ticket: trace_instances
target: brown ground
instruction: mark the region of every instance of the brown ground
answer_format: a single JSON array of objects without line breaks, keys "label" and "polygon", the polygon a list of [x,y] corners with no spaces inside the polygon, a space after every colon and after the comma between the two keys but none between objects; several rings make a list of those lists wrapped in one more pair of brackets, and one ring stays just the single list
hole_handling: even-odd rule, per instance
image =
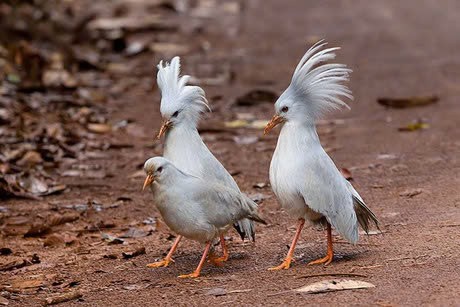
[{"label": "brown ground", "polygon": [[[150,90],[154,83],[153,66],[164,56],[145,53],[125,61],[134,64],[135,84],[104,105],[113,123],[129,118],[137,123],[135,132],[113,132],[110,138],[134,147],[108,150],[103,159],[85,161],[84,164],[100,164],[112,177],[97,179],[64,177],[60,180],[70,186],[65,193],[38,200],[10,199],[1,203],[4,212],[1,222],[5,228],[9,219],[23,215],[36,219],[54,212],[74,214],[78,211],[62,207],[93,200],[104,205],[100,213],[91,208],[79,214],[79,220],[53,228],[54,233],[77,237],[73,244],[44,247],[44,241],[49,235],[29,238],[2,235],[0,245],[11,249],[14,254],[0,257],[0,265],[27,258],[35,252],[40,258],[41,263],[1,273],[0,284],[10,306],[33,306],[54,295],[68,291],[81,291],[82,299],[64,303],[69,306],[215,305],[421,305],[453,306],[460,304],[458,285],[460,224],[459,164],[460,141],[459,117],[460,65],[458,32],[460,33],[459,5],[458,1],[387,1],[383,2],[351,1],[322,1],[315,4],[304,1],[246,1],[236,17],[200,21],[205,25],[199,33],[185,30],[170,36],[172,40],[194,46],[209,42],[211,48],[205,55],[196,47],[183,57],[183,72],[200,77],[208,72],[199,70],[200,64],[210,63],[215,67],[231,67],[234,81],[216,85],[203,85],[214,111],[205,120],[206,125],[236,118],[236,113],[250,113],[261,119],[268,119],[272,112],[272,103],[248,107],[229,107],[235,98],[253,89],[264,88],[279,91],[284,89],[298,60],[308,47],[319,38],[325,38],[333,45],[343,46],[338,58],[354,70],[351,85],[355,98],[350,112],[338,112],[329,116],[343,121],[322,124],[319,129],[322,141],[339,167],[346,167],[352,171],[354,185],[380,219],[384,235],[363,236],[357,247],[341,242],[335,245],[336,259],[329,267],[305,265],[325,252],[325,232],[306,227],[295,253],[297,262],[288,271],[268,272],[267,268],[278,264],[283,258],[294,233],[295,221],[280,210],[269,187],[255,189],[254,184],[268,181],[269,162],[276,143],[277,130],[270,137],[262,137],[262,131],[253,129],[236,129],[236,135],[260,136],[259,142],[247,145],[235,145],[230,131],[203,133],[206,143],[227,168],[237,174],[235,178],[243,191],[249,194],[260,193],[271,196],[260,205],[261,214],[269,221],[269,226],[258,226],[257,244],[241,243],[234,232],[230,233],[230,259],[221,269],[207,264],[197,280],[179,280],[177,276],[195,269],[203,248],[197,243],[184,240],[175,258],[176,263],[168,268],[147,269],[146,264],[162,257],[173,242],[167,227],[162,224],[149,192],[140,193],[143,177],[131,177],[148,157],[161,154],[161,146],[152,146],[152,135],[160,124],[158,90]],[[302,295],[289,291],[314,282],[337,277],[329,276],[302,278],[302,275],[352,273],[365,276],[348,278],[370,282],[376,288],[309,295]],[[440,95],[439,104],[409,109],[387,109],[377,104],[376,99],[382,96],[408,96]],[[130,227],[147,228],[141,222],[149,217],[157,218],[155,231],[150,236],[127,239],[124,245],[110,245],[101,239],[101,232],[119,236]],[[429,123],[428,130],[399,133],[398,128],[420,118]],[[147,253],[130,259],[122,259],[121,252],[134,250],[144,246]],[[40,287],[25,289],[8,287],[26,280],[38,280]],[[227,295],[215,296],[207,292],[215,288],[225,288]],[[412,197],[399,194],[421,188],[421,193]],[[91,232],[84,228],[96,224],[102,230]],[[121,196],[131,199],[110,207]],[[116,82],[132,76],[120,75],[113,78]],[[103,224],[115,224],[113,228],[103,229]],[[113,253],[118,259],[103,258]]]}]

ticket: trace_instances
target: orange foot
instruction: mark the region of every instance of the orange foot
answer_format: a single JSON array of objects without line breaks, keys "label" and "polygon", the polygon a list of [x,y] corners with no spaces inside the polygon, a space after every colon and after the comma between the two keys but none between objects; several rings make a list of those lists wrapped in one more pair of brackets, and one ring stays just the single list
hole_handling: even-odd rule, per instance
[{"label": "orange foot", "polygon": [[194,272],[190,274],[180,275],[179,274],[178,278],[184,278],[182,279],[189,278],[196,278],[200,276],[200,273],[198,272]]},{"label": "orange foot", "polygon": [[290,267],[290,265],[293,260],[292,258],[287,258],[278,266],[269,268],[268,270],[272,271],[284,269],[289,269]]},{"label": "orange foot", "polygon": [[324,257],[314,261],[309,262],[308,265],[322,264],[327,265],[331,263],[333,259],[333,255],[331,254],[329,254]]},{"label": "orange foot", "polygon": [[161,261],[156,262],[148,264],[147,263],[147,267],[151,268],[168,267],[171,262],[174,262],[174,260],[170,258],[171,259],[169,259],[166,258]]},{"label": "orange foot", "polygon": [[223,253],[225,254],[221,257],[217,257],[212,254],[210,254],[209,258],[209,262],[216,266],[220,267],[224,265],[223,264],[222,262],[226,262],[228,260],[229,256],[229,254],[227,253]]}]

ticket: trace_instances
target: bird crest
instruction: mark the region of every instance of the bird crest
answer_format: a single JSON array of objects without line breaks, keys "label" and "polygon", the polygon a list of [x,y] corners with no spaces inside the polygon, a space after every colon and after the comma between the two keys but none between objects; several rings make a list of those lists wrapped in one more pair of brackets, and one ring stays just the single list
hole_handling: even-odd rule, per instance
[{"label": "bird crest", "polygon": [[157,82],[159,88],[162,96],[161,100],[160,111],[163,117],[169,117],[177,111],[183,111],[187,113],[189,118],[197,122],[201,114],[210,108],[205,97],[205,93],[202,87],[187,85],[190,76],[186,75],[180,76],[180,59],[177,55],[169,63],[161,61],[158,65]]},{"label": "bird crest", "polygon": [[344,107],[349,109],[350,107],[342,100],[344,97],[353,100],[352,92],[343,83],[349,80],[349,74],[353,71],[343,64],[331,63],[325,63],[335,58],[335,51],[341,49],[338,47],[323,49],[327,44],[323,39],[312,46],[304,55],[298,64],[294,72],[290,85],[277,101],[277,105],[283,105],[286,101],[290,101],[294,104],[304,104],[298,109],[303,111],[299,114],[308,120],[314,121],[319,118],[328,111]]}]

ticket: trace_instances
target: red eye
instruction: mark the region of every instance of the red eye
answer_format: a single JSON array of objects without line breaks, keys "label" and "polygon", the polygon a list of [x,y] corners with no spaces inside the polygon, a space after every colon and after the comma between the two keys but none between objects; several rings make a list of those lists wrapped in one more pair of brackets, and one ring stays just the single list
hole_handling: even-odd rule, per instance
[{"label": "red eye", "polygon": [[284,113],[285,113],[290,109],[286,106],[285,106],[280,110]]}]

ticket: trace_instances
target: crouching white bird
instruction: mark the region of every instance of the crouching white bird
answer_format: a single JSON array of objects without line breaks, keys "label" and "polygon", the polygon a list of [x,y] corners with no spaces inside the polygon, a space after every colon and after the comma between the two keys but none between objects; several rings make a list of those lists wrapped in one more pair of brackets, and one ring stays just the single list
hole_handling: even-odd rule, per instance
[{"label": "crouching white bird", "polygon": [[147,175],[143,188],[150,186],[152,191],[155,203],[165,222],[173,231],[180,235],[206,244],[205,250],[198,266],[192,274],[178,276],[182,278],[198,277],[208,254],[212,263],[219,260],[212,254],[211,245],[213,240],[223,235],[233,223],[244,218],[266,224],[257,214],[257,204],[246,196],[217,182],[210,182],[186,173],[182,171],[165,158],[161,157],[154,157],[147,160],[144,165],[144,170]]},{"label": "crouching white bird", "polygon": [[[160,109],[163,119],[163,123],[157,137],[159,139],[165,134],[164,152],[163,156],[168,159],[180,169],[187,173],[211,182],[219,182],[241,194],[238,186],[233,178],[224,167],[209,150],[202,140],[197,129],[197,125],[202,113],[210,109],[207,103],[203,89],[197,86],[186,85],[190,77],[186,75],[180,77],[180,57],[174,57],[169,64],[161,61],[158,66],[157,82],[162,94]],[[255,239],[255,227],[251,220],[244,218],[235,222],[234,226],[242,238]],[[157,267],[168,266],[172,259],[173,254],[182,238],[178,236],[165,259],[148,265],[150,267]],[[228,252],[223,236],[220,240],[224,256],[222,260],[226,261],[228,257]],[[226,208],[215,207],[216,210],[226,210]]]},{"label": "crouching white bird", "polygon": [[342,83],[347,80],[351,70],[344,65],[325,63],[335,57],[334,51],[340,48],[323,48],[326,44],[321,40],[307,51],[295,69],[290,85],[275,103],[275,114],[264,130],[265,135],[278,124],[284,123],[280,133],[269,171],[271,186],[281,205],[290,215],[298,219],[297,231],[284,262],[270,270],[288,269],[292,260],[293,252],[306,219],[314,223],[327,222],[327,255],[323,258],[310,262],[309,264],[331,263],[333,256],[331,225],[349,242],[354,243],[358,242],[358,223],[368,233],[370,220],[378,227],[378,221],[375,215],[365,204],[360,196],[350,183],[343,177],[331,159],[321,146],[315,126],[315,120],[328,110],[344,107],[350,108],[342,100],[343,96],[352,100],[351,91]]}]

